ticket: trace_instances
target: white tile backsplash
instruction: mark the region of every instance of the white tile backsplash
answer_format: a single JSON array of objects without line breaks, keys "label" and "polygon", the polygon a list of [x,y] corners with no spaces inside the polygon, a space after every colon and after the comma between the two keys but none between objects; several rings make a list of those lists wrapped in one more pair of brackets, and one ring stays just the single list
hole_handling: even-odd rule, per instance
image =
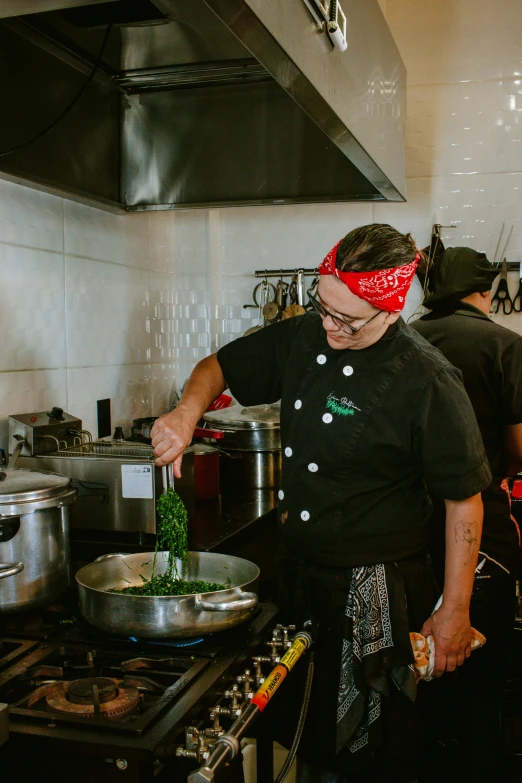
[{"label": "white tile backsplash", "polygon": [[146,364],[138,365],[102,366],[67,369],[68,405],[70,411],[82,418],[84,428],[97,437],[97,415],[96,400],[111,398],[112,427],[121,426],[128,431],[133,419],[151,415],[151,373],[150,366]]},{"label": "white tile backsplash", "polygon": [[[66,375],[66,369],[61,369],[32,371],[24,372],[0,372],[0,419],[6,419],[10,414],[24,413],[32,411],[51,410],[54,405],[67,410],[68,405]],[[2,442],[0,446],[5,448],[6,444]]]},{"label": "white tile backsplash", "polygon": [[194,274],[206,275],[208,271],[208,212],[201,210],[193,211],[158,212],[151,216],[150,227],[150,266],[151,270],[162,272]]},{"label": "white tile backsplash", "polygon": [[138,364],[150,361],[150,336],[148,274],[138,269],[73,257],[66,257],[67,341],[67,366],[72,367],[103,365]]},{"label": "white tile backsplash", "polygon": [[171,410],[176,403],[179,390],[177,377],[179,364],[175,363],[168,364],[155,364],[151,365],[151,392],[152,396],[151,405],[151,414],[155,416],[161,415]]},{"label": "white tile backsplash", "polygon": [[[522,83],[520,78],[463,84],[459,83],[412,86],[408,92],[408,117],[406,125],[406,153],[408,177],[432,176],[460,174],[520,171],[522,167]],[[413,124],[409,123],[410,117],[414,118]]]},{"label": "white tile backsplash", "polygon": [[115,214],[64,199],[64,249],[66,254],[145,269],[149,269],[149,213]]},{"label": "white tile backsplash", "polygon": [[0,242],[59,252],[63,252],[63,202],[61,198],[7,181],[0,180]]},{"label": "white tile backsplash", "polygon": [[254,207],[220,210],[221,236],[221,264],[219,272],[226,275],[251,273],[256,270],[301,267],[315,267],[333,245],[352,228],[370,222],[372,218],[372,204],[316,204]]},{"label": "white tile backsplash", "polygon": [[63,255],[41,250],[15,246],[7,244],[0,244],[0,277],[4,283],[0,289],[0,321],[2,338],[0,342],[0,371],[65,367],[65,327]]}]

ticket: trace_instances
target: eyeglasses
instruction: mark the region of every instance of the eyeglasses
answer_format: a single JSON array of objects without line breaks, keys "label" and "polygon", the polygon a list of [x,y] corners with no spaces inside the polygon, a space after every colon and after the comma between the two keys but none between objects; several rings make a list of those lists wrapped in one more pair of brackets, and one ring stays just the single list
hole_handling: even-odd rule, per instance
[{"label": "eyeglasses", "polygon": [[319,313],[322,318],[330,317],[335,325],[341,330],[353,335],[361,330],[365,326],[375,319],[382,311],[380,309],[378,312],[359,327],[354,327],[342,318],[332,314],[321,304],[317,298],[310,294],[309,295],[309,300],[315,310]]}]

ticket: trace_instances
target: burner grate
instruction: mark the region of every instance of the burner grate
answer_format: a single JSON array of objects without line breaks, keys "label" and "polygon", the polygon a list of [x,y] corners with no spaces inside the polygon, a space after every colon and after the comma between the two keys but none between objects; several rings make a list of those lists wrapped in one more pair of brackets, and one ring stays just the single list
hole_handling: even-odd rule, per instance
[{"label": "burner grate", "polygon": [[0,672],[0,701],[10,704],[10,716],[39,719],[47,723],[51,714],[53,721],[62,724],[85,724],[86,718],[91,726],[128,734],[142,734],[209,665],[210,659],[179,654],[169,658],[159,655],[129,659],[128,651],[78,645],[57,645],[39,647],[27,656],[24,668],[7,670],[4,678]]},{"label": "burner grate", "polygon": [[21,639],[8,637],[0,639],[0,669],[10,665],[18,658],[25,655],[29,651],[37,646],[37,642]]}]

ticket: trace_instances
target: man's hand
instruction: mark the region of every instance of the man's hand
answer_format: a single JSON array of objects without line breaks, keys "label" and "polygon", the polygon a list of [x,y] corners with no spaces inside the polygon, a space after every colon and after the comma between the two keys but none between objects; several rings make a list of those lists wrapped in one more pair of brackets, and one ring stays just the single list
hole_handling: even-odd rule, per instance
[{"label": "man's hand", "polygon": [[433,676],[438,678],[446,671],[451,672],[464,663],[471,653],[471,628],[468,610],[447,608],[443,605],[424,623],[421,633],[426,637],[430,635],[433,636],[435,647],[435,660]]},{"label": "man's hand", "polygon": [[184,451],[191,442],[195,426],[192,416],[187,416],[179,406],[173,411],[160,417],[155,423],[151,432],[152,442],[156,459],[154,464],[161,466],[173,463],[173,471],[176,478],[181,478],[181,465]]},{"label": "man's hand", "polygon": [[175,409],[159,418],[155,423],[151,433],[156,465],[161,466],[173,463],[173,471],[176,478],[181,478],[181,464],[184,451],[191,442],[196,425],[211,402],[217,398],[225,389],[227,385],[223,376],[217,357],[213,354],[200,361],[194,369],[187,383],[181,400]]}]

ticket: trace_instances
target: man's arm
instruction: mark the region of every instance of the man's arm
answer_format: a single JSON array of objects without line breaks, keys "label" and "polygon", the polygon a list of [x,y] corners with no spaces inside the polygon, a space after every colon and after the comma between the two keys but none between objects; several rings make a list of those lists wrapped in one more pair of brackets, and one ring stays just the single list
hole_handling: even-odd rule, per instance
[{"label": "man's arm", "polygon": [[172,462],[174,474],[177,478],[181,478],[181,464],[184,451],[191,441],[197,423],[210,404],[224,391],[227,385],[215,353],[199,362],[194,369],[188,381],[180,402],[173,411],[162,416],[155,423],[151,433],[156,465],[162,466]]},{"label": "man's arm", "polygon": [[507,475],[511,476],[516,474],[522,470],[522,423],[520,424],[510,425],[504,426],[504,447]]},{"label": "man's arm", "polygon": [[445,500],[446,510],[446,554],[443,599],[441,606],[424,624],[422,631],[424,636],[433,635],[435,644],[435,659],[434,676],[441,676],[444,671],[454,671],[456,667],[462,665],[471,652],[471,629],[469,617],[469,608],[482,531],[483,511],[481,495],[477,495],[461,501]]}]

